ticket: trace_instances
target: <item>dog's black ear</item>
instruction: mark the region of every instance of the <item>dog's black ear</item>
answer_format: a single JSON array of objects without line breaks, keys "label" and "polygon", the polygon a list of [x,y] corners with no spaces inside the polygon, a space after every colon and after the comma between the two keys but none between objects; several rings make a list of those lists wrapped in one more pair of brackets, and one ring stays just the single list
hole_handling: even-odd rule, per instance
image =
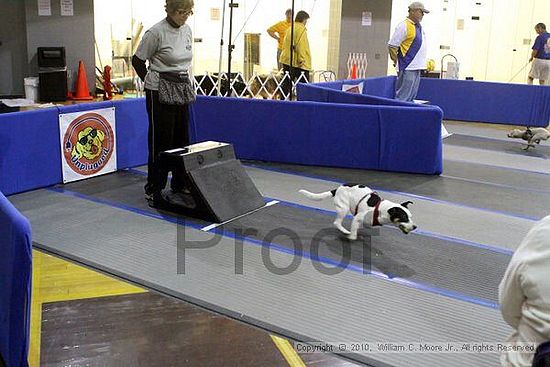
[{"label": "dog's black ear", "polygon": [[406,201],[406,202],[399,204],[402,206],[406,208],[408,208],[409,203],[410,204],[414,204],[413,203],[412,201]]}]

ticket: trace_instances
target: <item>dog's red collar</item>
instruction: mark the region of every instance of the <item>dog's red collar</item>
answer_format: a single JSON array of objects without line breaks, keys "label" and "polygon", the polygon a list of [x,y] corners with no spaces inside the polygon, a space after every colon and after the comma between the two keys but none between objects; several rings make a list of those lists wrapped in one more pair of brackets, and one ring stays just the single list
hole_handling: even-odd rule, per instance
[{"label": "dog's red collar", "polygon": [[385,200],[381,199],[375,206],[374,208],[373,215],[372,226],[381,226],[381,225],[378,219],[379,215],[379,210],[380,204]]},{"label": "dog's red collar", "polygon": [[[372,226],[381,226],[381,225],[378,219],[379,213],[379,207],[381,203],[385,199],[381,199],[374,207],[373,216]],[[354,216],[357,215],[360,203],[372,194],[377,192],[372,192],[368,194],[367,194],[360,199],[357,204],[355,208],[355,210],[353,214]]]}]

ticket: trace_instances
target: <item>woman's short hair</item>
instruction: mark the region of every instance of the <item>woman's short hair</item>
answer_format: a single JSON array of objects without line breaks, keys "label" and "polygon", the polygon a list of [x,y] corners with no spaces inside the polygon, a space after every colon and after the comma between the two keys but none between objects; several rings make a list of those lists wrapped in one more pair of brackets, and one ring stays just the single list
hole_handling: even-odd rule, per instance
[{"label": "woman's short hair", "polygon": [[310,18],[309,14],[307,12],[303,11],[299,11],[296,15],[295,20],[295,22],[301,22],[301,23]]},{"label": "woman's short hair", "polygon": [[171,14],[180,9],[183,9],[188,10],[192,9],[194,5],[194,1],[192,0],[166,0],[165,9],[168,14]]},{"label": "woman's short hair", "polygon": [[543,23],[538,23],[535,27],[540,29],[542,30],[546,30],[546,25]]}]

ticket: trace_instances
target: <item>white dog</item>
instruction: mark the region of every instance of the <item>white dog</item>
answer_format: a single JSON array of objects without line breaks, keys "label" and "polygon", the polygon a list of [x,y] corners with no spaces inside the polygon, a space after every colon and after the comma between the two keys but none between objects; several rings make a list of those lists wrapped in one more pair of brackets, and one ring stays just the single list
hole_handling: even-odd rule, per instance
[{"label": "white dog", "polygon": [[[361,225],[372,226],[381,226],[385,224],[391,224],[397,226],[403,233],[407,234],[417,228],[412,219],[412,215],[406,206],[413,203],[409,201],[399,204],[383,199],[375,192],[369,188],[363,185],[353,184],[345,184],[334,190],[321,193],[312,193],[306,190],[299,190],[300,193],[313,200],[322,200],[333,196],[337,214],[334,225],[351,240],[357,239],[357,231]],[[350,231],[343,227],[342,222],[345,217],[349,212],[353,215]]]},{"label": "white dog", "polygon": [[513,129],[508,133],[508,137],[513,138],[520,138],[523,140],[527,141],[527,146],[523,149],[528,151],[529,147],[535,147],[535,143],[539,145],[541,140],[548,140],[550,137],[550,131],[545,128],[531,128],[527,127],[526,130],[520,129]]}]

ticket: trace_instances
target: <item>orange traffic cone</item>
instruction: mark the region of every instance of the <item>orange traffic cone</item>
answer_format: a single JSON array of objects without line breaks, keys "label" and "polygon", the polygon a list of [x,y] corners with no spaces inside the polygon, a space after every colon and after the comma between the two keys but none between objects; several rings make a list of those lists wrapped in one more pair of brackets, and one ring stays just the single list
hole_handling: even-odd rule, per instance
[{"label": "orange traffic cone", "polygon": [[73,100],[91,100],[94,98],[90,94],[87,81],[85,68],[82,59],[79,63],[79,66],[75,92],[73,95]]},{"label": "orange traffic cone", "polygon": [[353,81],[353,79],[357,79],[357,68],[356,64],[352,64],[351,73],[350,77]]}]

